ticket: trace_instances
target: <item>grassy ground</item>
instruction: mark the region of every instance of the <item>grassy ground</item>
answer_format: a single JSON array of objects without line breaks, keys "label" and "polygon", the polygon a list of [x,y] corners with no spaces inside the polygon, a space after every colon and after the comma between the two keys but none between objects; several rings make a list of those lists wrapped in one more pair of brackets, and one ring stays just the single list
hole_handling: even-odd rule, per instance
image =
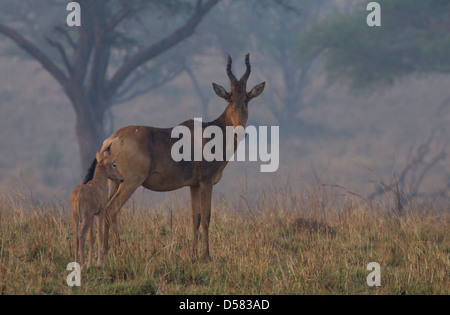
[{"label": "grassy ground", "polygon": [[[174,198],[166,206],[150,209],[132,204],[121,213],[121,246],[116,256],[110,250],[105,269],[82,270],[82,287],[69,287],[66,283],[68,263],[74,260],[72,241],[73,230],[68,209],[63,205],[34,206],[23,197],[0,196],[0,295],[5,294],[450,294],[450,219],[447,202],[439,201],[439,207],[447,207],[447,211],[431,214],[436,204],[407,206],[401,218],[388,214],[388,205],[380,203],[372,204],[350,197],[338,208],[325,205],[320,194],[312,192],[298,195],[281,191],[263,192],[254,203],[241,202],[239,207],[224,200],[215,200],[210,230],[211,263],[191,262],[192,229],[187,200]],[[378,262],[381,267],[381,287],[369,287],[365,281],[369,273],[366,269],[369,262]]]}]

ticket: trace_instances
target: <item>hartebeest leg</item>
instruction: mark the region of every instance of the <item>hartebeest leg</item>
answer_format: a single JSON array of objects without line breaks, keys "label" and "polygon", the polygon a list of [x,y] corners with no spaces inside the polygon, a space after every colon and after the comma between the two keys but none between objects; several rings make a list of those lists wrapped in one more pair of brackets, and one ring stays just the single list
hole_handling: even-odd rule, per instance
[{"label": "hartebeest leg", "polygon": [[193,260],[196,260],[197,258],[198,236],[198,232],[201,221],[200,202],[200,187],[198,186],[191,186],[190,188],[191,204],[192,211],[193,233],[193,249],[192,253],[193,257]]},{"label": "hartebeest leg", "polygon": [[108,183],[108,201],[112,199],[112,198],[116,193],[120,185],[121,184],[117,182],[112,180],[109,180]]},{"label": "hartebeest leg", "polygon": [[[102,242],[104,252],[107,252],[108,248],[109,234],[109,229],[111,225],[110,221],[112,221],[110,218],[111,214],[107,213],[106,212],[106,207],[104,210],[104,214],[103,227],[104,225],[103,234],[103,244]],[[119,183],[115,181],[109,180],[108,184],[109,188],[108,196],[108,200],[109,202],[116,193],[118,189],[120,184]]]},{"label": "hartebeest leg", "polygon": [[119,212],[122,207],[135,191],[143,182],[145,178],[142,178],[142,181],[137,182],[125,181],[124,183],[120,184],[119,188],[112,198],[108,202],[105,212],[105,220],[104,243],[104,252],[107,252],[108,248],[108,231],[110,227],[112,230],[114,241],[114,245],[116,249],[119,243],[118,218]]},{"label": "hartebeest leg", "polygon": [[112,233],[113,239],[114,248],[116,255],[117,253],[117,247],[120,246],[120,242],[119,225],[119,220],[118,220],[120,208],[119,210],[113,213],[112,214],[110,217],[110,225]]},{"label": "hartebeest leg", "polygon": [[212,187],[213,187],[212,183],[200,183],[201,217],[201,223],[203,235],[202,234],[203,244],[203,261],[210,261],[209,248],[209,226],[211,213],[212,193]]},{"label": "hartebeest leg", "polygon": [[117,231],[117,219],[118,213],[113,213],[113,209],[105,209],[104,231],[103,234],[104,235],[103,240],[103,250],[106,254],[109,248],[109,232],[110,228],[112,230],[113,238],[113,243],[116,250],[116,243],[120,243],[120,240],[117,233],[116,235],[115,231]]}]

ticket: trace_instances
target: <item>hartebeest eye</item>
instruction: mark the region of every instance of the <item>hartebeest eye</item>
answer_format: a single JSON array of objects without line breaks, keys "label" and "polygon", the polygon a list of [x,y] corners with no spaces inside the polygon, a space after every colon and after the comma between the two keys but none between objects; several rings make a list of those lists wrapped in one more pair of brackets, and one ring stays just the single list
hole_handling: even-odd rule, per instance
[{"label": "hartebeest eye", "polygon": [[112,166],[114,168],[116,168],[117,167],[116,163],[113,163]]}]

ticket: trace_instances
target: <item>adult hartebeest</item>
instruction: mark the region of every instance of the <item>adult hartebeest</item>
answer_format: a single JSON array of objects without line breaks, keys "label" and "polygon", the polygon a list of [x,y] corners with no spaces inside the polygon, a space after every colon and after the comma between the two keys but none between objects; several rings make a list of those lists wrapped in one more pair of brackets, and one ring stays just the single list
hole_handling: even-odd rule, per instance
[{"label": "adult hartebeest", "polygon": [[[171,155],[171,150],[176,140],[171,137],[173,128],[164,129],[151,127],[137,126],[127,126],[115,132],[112,136],[105,140],[101,152],[107,155],[120,154],[117,161],[118,167],[126,180],[120,184],[113,181],[109,181],[109,193],[110,199],[108,203],[106,213],[104,247],[106,252],[108,244],[108,230],[110,226],[118,243],[118,215],[121,208],[139,186],[155,191],[172,191],[186,186],[190,187],[193,227],[193,258],[197,257],[198,230],[201,224],[203,232],[203,260],[210,261],[208,231],[210,220],[212,192],[213,186],[221,180],[222,173],[227,164],[227,159],[220,161],[185,161],[175,162]],[[227,72],[231,85],[231,91],[227,92],[222,86],[213,83],[213,87],[216,94],[227,101],[228,105],[223,113],[214,121],[202,124],[203,129],[209,126],[216,126],[220,128],[225,138],[227,126],[240,127],[245,127],[248,117],[248,104],[250,100],[260,95],[264,90],[265,82],[255,86],[249,93],[246,89],[247,81],[251,72],[249,53],[245,58],[246,72],[239,81],[231,71],[232,58],[228,54]],[[189,128],[193,138],[194,120],[187,120],[180,125]],[[235,141],[235,151],[238,146]],[[203,139],[203,146],[207,143]],[[226,139],[222,142],[226,144]]]}]

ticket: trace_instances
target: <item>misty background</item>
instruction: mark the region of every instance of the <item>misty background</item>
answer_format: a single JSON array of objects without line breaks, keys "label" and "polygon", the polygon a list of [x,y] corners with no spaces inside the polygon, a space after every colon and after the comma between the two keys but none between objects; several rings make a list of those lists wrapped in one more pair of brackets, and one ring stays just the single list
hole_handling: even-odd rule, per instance
[{"label": "misty background", "polygon": [[[382,10],[382,27],[369,28],[366,23],[368,1],[320,0],[303,1],[261,0],[218,0],[201,17],[191,35],[137,67],[101,107],[101,124],[86,155],[93,157],[89,161],[80,154],[80,129],[77,120],[81,112],[67,95],[67,90],[33,57],[18,46],[13,30],[32,43],[69,78],[81,30],[66,26],[66,1],[0,1],[0,193],[22,192],[37,200],[66,200],[74,187],[81,183],[86,171],[85,165],[96,156],[91,147],[101,148],[101,141],[125,125],[145,125],[159,127],[172,127],[188,119],[202,116],[204,121],[216,119],[228,105],[214,94],[211,82],[230,88],[226,72],[226,52],[233,56],[233,72],[240,77],[245,70],[244,55],[250,51],[252,68],[248,89],[265,80],[267,84],[263,94],[249,104],[249,126],[280,126],[280,167],[276,173],[259,173],[261,162],[230,162],[213,195],[229,198],[244,195],[248,198],[264,189],[287,188],[298,194],[317,183],[328,185],[340,195],[352,191],[368,198],[376,198],[397,184],[401,186],[406,198],[424,197],[433,198],[448,197],[450,188],[450,63],[447,59],[450,54],[450,5],[443,1],[396,0],[379,2]],[[105,53],[104,78],[109,79],[136,53],[171,34],[196,14],[196,1],[142,1],[108,1],[103,11],[96,7],[88,14],[85,9],[92,1],[81,1],[84,30],[91,23],[101,23],[127,12],[108,37],[109,53]],[[166,195],[137,189],[137,199],[161,200]],[[95,55],[87,53],[87,68],[95,66]],[[98,36],[93,27],[90,31],[94,39]],[[94,84],[91,100],[98,91]],[[81,80],[87,87],[89,78]],[[203,6],[211,1],[199,1]]]}]

